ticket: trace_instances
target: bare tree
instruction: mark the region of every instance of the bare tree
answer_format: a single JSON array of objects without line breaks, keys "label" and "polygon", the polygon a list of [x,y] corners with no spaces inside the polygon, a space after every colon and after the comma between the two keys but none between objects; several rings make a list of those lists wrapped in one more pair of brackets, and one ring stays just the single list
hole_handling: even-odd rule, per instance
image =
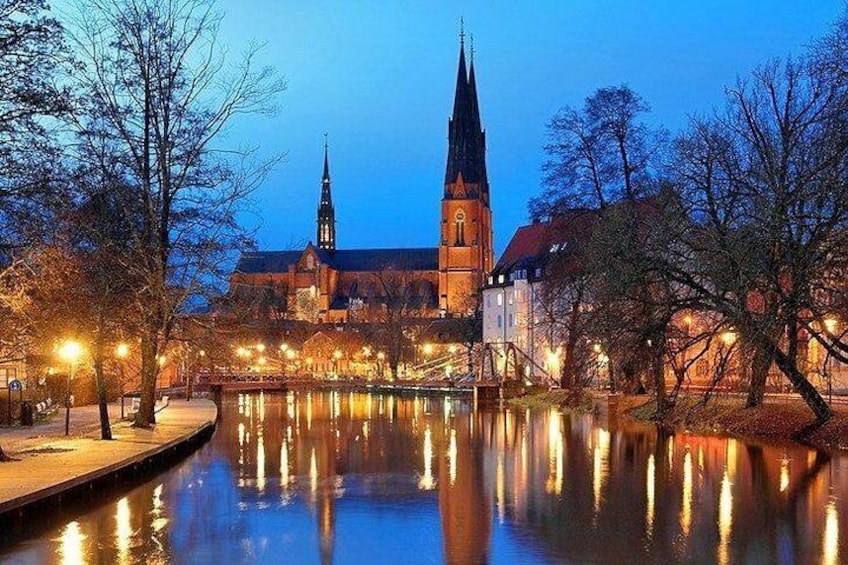
[{"label": "bare tree", "polygon": [[135,425],[144,427],[153,423],[157,358],[165,352],[181,310],[205,296],[213,285],[226,276],[231,253],[248,245],[249,239],[236,221],[245,199],[278,159],[258,160],[253,150],[222,146],[221,133],[239,114],[267,112],[283,85],[270,68],[256,68],[255,58],[260,49],[252,43],[242,59],[235,62],[225,57],[216,40],[221,17],[211,0],[81,0],[72,35],[82,67],[78,77],[89,104],[77,116],[80,145],[89,149],[105,144],[109,149],[100,163],[102,170],[133,189],[127,207],[142,210],[141,223],[131,233],[135,253],[127,265],[143,282],[136,296],[141,342],[141,402]]},{"label": "bare tree", "polygon": [[386,266],[370,275],[371,281],[366,291],[366,303],[362,318],[369,326],[372,337],[385,351],[392,378],[396,379],[398,375],[398,367],[402,360],[405,346],[411,342],[412,335],[422,327],[422,321],[426,316],[428,309],[432,310],[433,306],[434,294],[430,284],[419,276],[417,272],[404,268],[402,264]]}]

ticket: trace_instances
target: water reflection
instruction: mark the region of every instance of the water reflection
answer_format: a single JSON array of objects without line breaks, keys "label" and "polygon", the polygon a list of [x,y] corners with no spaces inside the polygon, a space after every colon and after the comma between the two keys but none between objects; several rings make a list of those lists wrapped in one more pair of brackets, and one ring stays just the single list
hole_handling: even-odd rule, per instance
[{"label": "water reflection", "polygon": [[730,563],[745,561],[839,563],[848,555],[844,525],[848,502],[848,458],[795,446],[772,446],[723,438],[661,433],[652,428],[593,415],[573,416],[556,411],[493,410],[474,413],[463,399],[385,396],[346,392],[251,394],[225,397],[221,423],[212,442],[175,469],[69,522],[53,525],[43,536],[0,551],[0,558],[32,563],[139,562],[320,562],[538,562],[579,561],[630,562],[712,561]]}]

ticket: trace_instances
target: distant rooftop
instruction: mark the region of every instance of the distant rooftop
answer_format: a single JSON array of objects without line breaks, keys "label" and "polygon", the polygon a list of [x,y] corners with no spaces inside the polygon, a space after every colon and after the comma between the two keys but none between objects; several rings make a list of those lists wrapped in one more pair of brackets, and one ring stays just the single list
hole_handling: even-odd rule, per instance
[{"label": "distant rooftop", "polygon": [[[438,271],[438,248],[357,249],[329,251],[315,248],[322,262],[339,271],[357,272],[376,271],[387,269],[418,271]],[[234,272],[246,274],[281,273],[288,271],[289,265],[297,263],[305,251],[267,251],[243,253],[239,260]]]}]

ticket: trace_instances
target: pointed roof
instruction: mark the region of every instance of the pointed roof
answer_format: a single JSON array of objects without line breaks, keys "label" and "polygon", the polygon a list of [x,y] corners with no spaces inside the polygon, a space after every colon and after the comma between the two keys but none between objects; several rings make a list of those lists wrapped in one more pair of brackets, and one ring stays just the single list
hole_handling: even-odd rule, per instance
[{"label": "pointed roof", "polygon": [[487,179],[485,161],[485,138],[481,126],[476,88],[476,79],[472,60],[470,75],[466,66],[464,38],[460,46],[459,61],[452,117],[449,121],[449,144],[445,183],[451,184],[456,182],[460,174],[466,183],[483,185],[482,190],[487,191]]},{"label": "pointed roof", "polygon": [[332,204],[331,187],[328,159],[328,149],[327,136],[325,133],[324,154],[324,159],[322,181],[321,200],[320,198],[319,210],[326,208],[332,209],[333,205]]},{"label": "pointed roof", "polygon": [[328,160],[328,148],[327,137],[325,133],[324,156],[324,161],[322,181],[328,183],[330,180]]}]

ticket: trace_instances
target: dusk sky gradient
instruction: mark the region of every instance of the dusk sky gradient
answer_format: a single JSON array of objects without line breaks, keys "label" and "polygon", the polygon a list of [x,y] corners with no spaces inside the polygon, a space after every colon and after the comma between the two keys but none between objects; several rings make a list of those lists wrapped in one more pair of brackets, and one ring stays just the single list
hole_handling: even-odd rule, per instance
[{"label": "dusk sky gradient", "polygon": [[825,33],[844,8],[841,0],[781,0],[759,1],[713,0],[709,2],[597,0],[514,2],[358,2],[251,0],[221,0],[225,14],[221,38],[235,54],[251,39],[266,43],[262,61],[277,68],[288,82],[276,116],[243,118],[228,130],[228,143],[256,143],[264,154],[286,152],[285,160],[254,194],[255,216],[244,220],[259,225],[257,235],[260,250],[288,249],[295,242],[314,241],[322,164],[323,132],[329,132],[331,172],[339,248],[436,247],[447,147],[447,121],[452,108],[459,46],[459,17],[465,17],[466,32],[474,35],[482,122],[487,131],[489,177],[494,218],[496,258],[518,226],[527,222],[527,200],[539,192],[547,121],[563,105],[578,105],[597,87],[627,83],[653,106],[649,119],[676,132],[692,113],[703,113],[722,103],[724,86],[771,58],[800,53],[813,39]]}]

